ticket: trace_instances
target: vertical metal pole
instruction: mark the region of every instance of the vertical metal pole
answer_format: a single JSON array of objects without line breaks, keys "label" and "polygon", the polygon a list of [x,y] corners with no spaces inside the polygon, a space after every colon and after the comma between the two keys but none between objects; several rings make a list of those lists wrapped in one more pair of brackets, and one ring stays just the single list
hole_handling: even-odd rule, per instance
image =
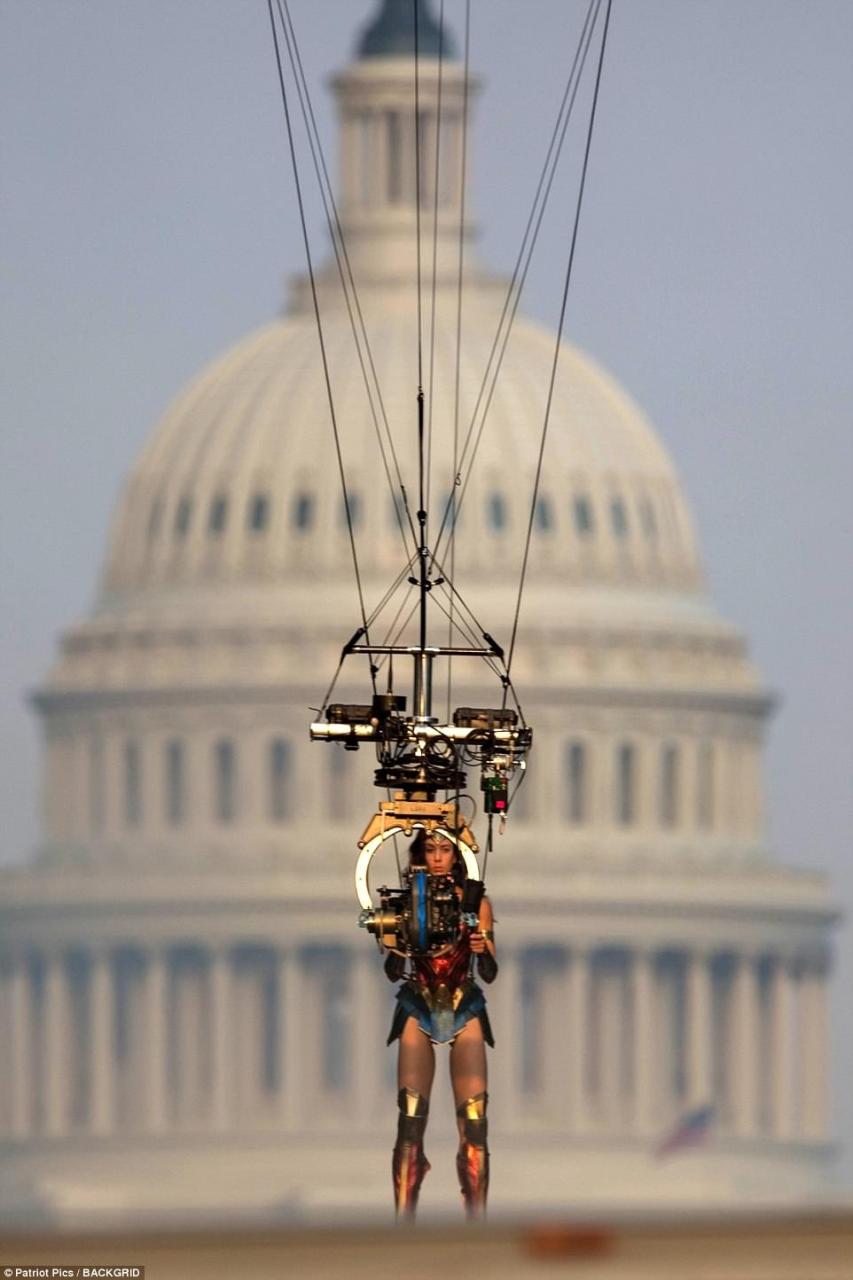
[{"label": "vertical metal pole", "polygon": [[416,720],[427,720],[431,718],[432,712],[432,673],[434,656],[433,652],[422,649],[413,653],[414,661],[414,714]]},{"label": "vertical metal pole", "polygon": [[420,566],[419,582],[420,604],[419,652],[415,654],[414,709],[416,718],[428,719],[432,712],[432,670],[433,654],[427,652],[427,599],[429,590],[428,569],[428,551],[426,543],[426,528],[424,456],[424,399],[422,387],[418,388],[419,502],[418,517],[420,536],[419,554]]},{"label": "vertical metal pole", "polygon": [[417,400],[418,406],[419,472],[419,507],[417,515],[419,524],[420,538],[419,554],[420,564],[420,633],[419,642],[421,651],[425,651],[427,638],[426,619],[426,609],[428,588],[428,555],[426,543],[426,527],[424,459],[424,400],[423,389],[419,387]]}]

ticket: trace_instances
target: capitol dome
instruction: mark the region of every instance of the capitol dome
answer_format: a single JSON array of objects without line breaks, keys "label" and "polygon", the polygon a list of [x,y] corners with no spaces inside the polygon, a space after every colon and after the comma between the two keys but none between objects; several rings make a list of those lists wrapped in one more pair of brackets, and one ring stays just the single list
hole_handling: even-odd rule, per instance
[{"label": "capitol dome", "polygon": [[[371,755],[308,742],[307,724],[360,618],[310,291],[302,278],[292,283],[287,311],[205,369],[166,413],[131,472],[116,508],[94,611],[63,634],[58,658],[34,698],[44,734],[43,837],[35,866],[0,874],[0,1204],[71,1220],[99,1205],[129,1212],[371,1212],[384,1205],[393,1113],[393,1065],[384,1049],[390,993],[350,892],[356,842],[376,802]],[[512,677],[535,735],[529,768],[486,872],[498,919],[499,979],[489,1000],[498,1047],[491,1060],[494,1206],[503,1210],[799,1203],[826,1187],[832,1152],[827,1073],[829,933],[836,916],[823,877],[776,866],[766,843],[761,750],[771,704],[739,628],[719,616],[705,590],[691,517],[671,460],[639,408],[588,356],[563,343]],[[341,129],[340,214],[390,429],[412,508],[416,506],[417,333],[412,74],[403,7],[387,0],[335,85]],[[453,579],[475,615],[504,644],[510,631],[555,336],[517,317],[461,510]],[[452,482],[463,74],[458,62],[445,61],[437,226],[429,181],[437,136],[438,42],[421,64],[425,277],[431,281],[433,229],[436,247],[435,356],[429,288],[423,305],[424,387],[432,423],[430,508],[433,534]],[[371,610],[407,561],[334,262],[317,271],[319,301],[366,602]],[[472,221],[466,223],[459,422],[463,439],[478,397],[507,286],[479,265]],[[452,1108],[434,1104],[424,1212],[454,1204]],[[712,1141],[674,1164],[655,1159],[657,1144],[693,1113],[714,1116]],[[501,691],[481,662],[453,673],[457,703],[494,707]],[[364,666],[342,671],[336,697],[364,702]],[[406,574],[386,618],[405,617]]]},{"label": "capitol dome", "polygon": [[[114,526],[99,609],[133,609],[162,593],[217,590],[247,581],[276,587],[321,575],[327,583],[350,575],[347,534],[313,314],[296,314],[271,324],[238,345],[198,377],[168,412],[131,474]],[[565,588],[604,587],[697,594],[701,580],[691,520],[671,462],[646,419],[625,393],[586,356],[563,344],[529,574]],[[552,334],[526,320],[518,320],[509,345],[459,519],[456,558],[460,583],[486,578],[504,583],[510,595],[525,536],[554,344]],[[324,311],[324,329],[362,571],[378,579],[395,574],[402,563],[399,532],[347,314],[341,305]],[[416,313],[413,292],[402,283],[368,326],[378,378],[407,490],[416,505]],[[453,471],[452,430],[456,356],[454,298],[444,297],[436,319],[432,453],[434,519],[443,510]],[[498,315],[479,299],[466,308],[461,380],[467,390],[463,434],[487,364]]]}]

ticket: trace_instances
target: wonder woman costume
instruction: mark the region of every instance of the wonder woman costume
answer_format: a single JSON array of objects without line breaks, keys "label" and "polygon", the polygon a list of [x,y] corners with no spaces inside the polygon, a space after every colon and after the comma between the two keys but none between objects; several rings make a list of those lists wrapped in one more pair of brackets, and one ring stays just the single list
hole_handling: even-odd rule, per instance
[{"label": "wonder woman costume", "polygon": [[480,1021],[484,1039],[489,1046],[495,1047],[483,991],[470,977],[471,961],[470,934],[464,925],[457,942],[444,953],[432,957],[420,956],[413,958],[414,972],[397,992],[397,1004],[387,1042],[389,1045],[401,1035],[408,1017],[414,1017],[422,1031],[436,1044],[451,1043],[467,1022],[476,1017]]},{"label": "wonder woman costume", "polygon": [[[408,1017],[414,1017],[420,1029],[436,1044],[451,1043],[469,1021],[478,1017],[486,1044],[495,1047],[483,991],[471,978],[470,932],[464,925],[455,944],[439,955],[413,957],[413,971],[399,989],[388,1044],[400,1037]],[[414,1215],[422,1182],[430,1167],[424,1152],[424,1134],[428,1117],[428,1099],[405,1087],[398,1094],[398,1132],[392,1160],[392,1172],[397,1213]],[[467,1212],[472,1217],[480,1217],[485,1211],[489,1179],[488,1126],[486,1116],[488,1096],[484,1091],[466,1100],[457,1109],[463,1133],[456,1161],[460,1187]],[[492,982],[497,972],[497,963],[488,951],[478,956],[478,969],[485,982]],[[405,960],[391,953],[385,963],[386,974],[392,981],[404,976]]]}]

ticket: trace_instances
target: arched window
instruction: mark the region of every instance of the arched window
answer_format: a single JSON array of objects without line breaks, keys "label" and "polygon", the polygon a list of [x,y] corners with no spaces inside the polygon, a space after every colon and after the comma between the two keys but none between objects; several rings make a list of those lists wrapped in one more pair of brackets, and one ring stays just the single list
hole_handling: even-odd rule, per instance
[{"label": "arched window", "polygon": [[696,814],[697,824],[701,829],[709,830],[713,828],[715,820],[715,803],[714,750],[712,742],[706,740],[699,743],[697,759],[697,810]]},{"label": "arched window", "polygon": [[291,816],[292,798],[291,794],[292,754],[290,743],[286,739],[276,738],[269,745],[269,813],[271,821],[278,823],[284,822]]},{"label": "arched window", "polygon": [[573,505],[575,529],[579,536],[583,538],[591,536],[594,529],[593,509],[590,499],[585,495],[579,494],[574,497]]},{"label": "arched window", "polygon": [[615,537],[621,540],[627,538],[628,530],[627,511],[623,500],[619,497],[614,497],[611,501],[610,505],[611,523],[613,532]]},{"label": "arched window", "polygon": [[636,749],[631,743],[622,743],[617,747],[616,756],[615,801],[615,819],[621,825],[630,825],[635,821],[636,813]]},{"label": "arched window", "polygon": [[255,533],[263,532],[267,528],[269,517],[269,499],[266,493],[256,493],[252,498],[250,503],[248,524],[251,531]]},{"label": "arched window", "polygon": [[489,527],[494,531],[500,531],[504,529],[506,525],[506,506],[504,496],[500,493],[494,492],[489,495],[487,509],[487,516]]},{"label": "arched window", "polygon": [[588,802],[589,772],[586,745],[579,741],[573,741],[567,744],[565,754],[565,777],[566,781],[565,802],[565,813],[568,821],[574,824],[580,824],[588,820]]},{"label": "arched window", "polygon": [[545,496],[540,496],[537,500],[535,510],[535,523],[538,530],[542,532],[550,532],[553,527],[552,510],[550,500]]},{"label": "arched window", "polygon": [[124,745],[123,761],[124,769],[124,815],[126,826],[138,826],[142,819],[142,765],[139,744],[135,741],[129,740]]},{"label": "arched window", "polygon": [[217,495],[212,499],[209,516],[209,532],[216,536],[220,535],[224,530],[227,522],[227,515],[228,507],[226,495]]},{"label": "arched window", "polygon": [[396,493],[389,494],[388,511],[389,522],[392,528],[398,529],[401,521],[405,529],[405,511],[403,506],[402,497],[398,497]]},{"label": "arched window", "polygon": [[184,744],[178,740],[171,740],[165,745],[164,762],[164,775],[165,819],[171,825],[179,825],[184,821],[186,814],[186,778]]},{"label": "arched window", "polygon": [[236,814],[237,782],[236,773],[236,753],[233,741],[223,738],[214,745],[214,813],[217,820],[222,823],[230,823],[234,821]]},{"label": "arched window", "polygon": [[660,777],[659,814],[661,826],[665,828],[672,828],[677,825],[679,818],[680,756],[678,746],[671,743],[662,745],[660,761]]},{"label": "arched window", "polygon": [[[348,490],[347,496],[350,520],[354,529],[358,527],[361,519],[362,509],[361,498],[360,493]],[[340,525],[343,529],[347,529],[347,505],[341,496],[339,511],[339,521]]]},{"label": "arched window", "polygon": [[175,520],[175,533],[178,538],[184,538],[188,533],[191,521],[192,509],[192,504],[190,498],[184,496],[179,502],[176,509]]},{"label": "arched window", "polygon": [[448,535],[452,529],[461,530],[464,507],[459,506],[462,495],[462,485],[454,485],[451,480],[446,492],[442,494],[440,503],[435,503],[435,509],[440,525],[443,521]]},{"label": "arched window", "polygon": [[314,496],[305,492],[300,492],[295,499],[293,509],[293,523],[295,528],[301,532],[307,531],[313,523],[314,511]]}]

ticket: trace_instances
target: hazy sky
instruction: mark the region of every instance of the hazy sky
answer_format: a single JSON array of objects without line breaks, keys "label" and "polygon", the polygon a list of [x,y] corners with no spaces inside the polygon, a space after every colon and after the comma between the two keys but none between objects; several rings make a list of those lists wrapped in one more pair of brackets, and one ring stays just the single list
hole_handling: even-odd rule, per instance
[{"label": "hazy sky", "polygon": [[[694,511],[713,595],[723,613],[744,627],[765,681],[781,698],[766,752],[770,840],[779,860],[828,872],[839,904],[853,908],[853,573],[853,393],[853,2],[843,0],[615,0],[567,327],[568,335],[608,367],[646,409],[674,458]],[[24,694],[39,683],[54,654],[57,633],[89,608],[110,514],[123,475],[170,398],[201,365],[281,308],[285,277],[303,267],[264,0],[0,0],[0,235],[4,251],[0,361],[4,399],[2,525],[2,862],[22,859],[37,839],[38,743]],[[472,64],[485,78],[475,128],[473,178],[483,257],[496,268],[511,266],[578,30],[582,6],[573,0],[472,0]],[[348,59],[355,29],[374,8],[373,0],[290,0],[308,74],[317,86]],[[837,1124],[849,1146],[844,1174],[853,1185],[853,949],[847,929],[840,936],[834,1002]],[[566,185],[557,189],[523,306],[546,323],[556,320],[571,208]],[[330,149],[334,131],[326,94],[315,99]],[[450,22],[461,36],[463,0],[445,0]],[[311,228],[318,251],[323,235],[316,217]]]}]

